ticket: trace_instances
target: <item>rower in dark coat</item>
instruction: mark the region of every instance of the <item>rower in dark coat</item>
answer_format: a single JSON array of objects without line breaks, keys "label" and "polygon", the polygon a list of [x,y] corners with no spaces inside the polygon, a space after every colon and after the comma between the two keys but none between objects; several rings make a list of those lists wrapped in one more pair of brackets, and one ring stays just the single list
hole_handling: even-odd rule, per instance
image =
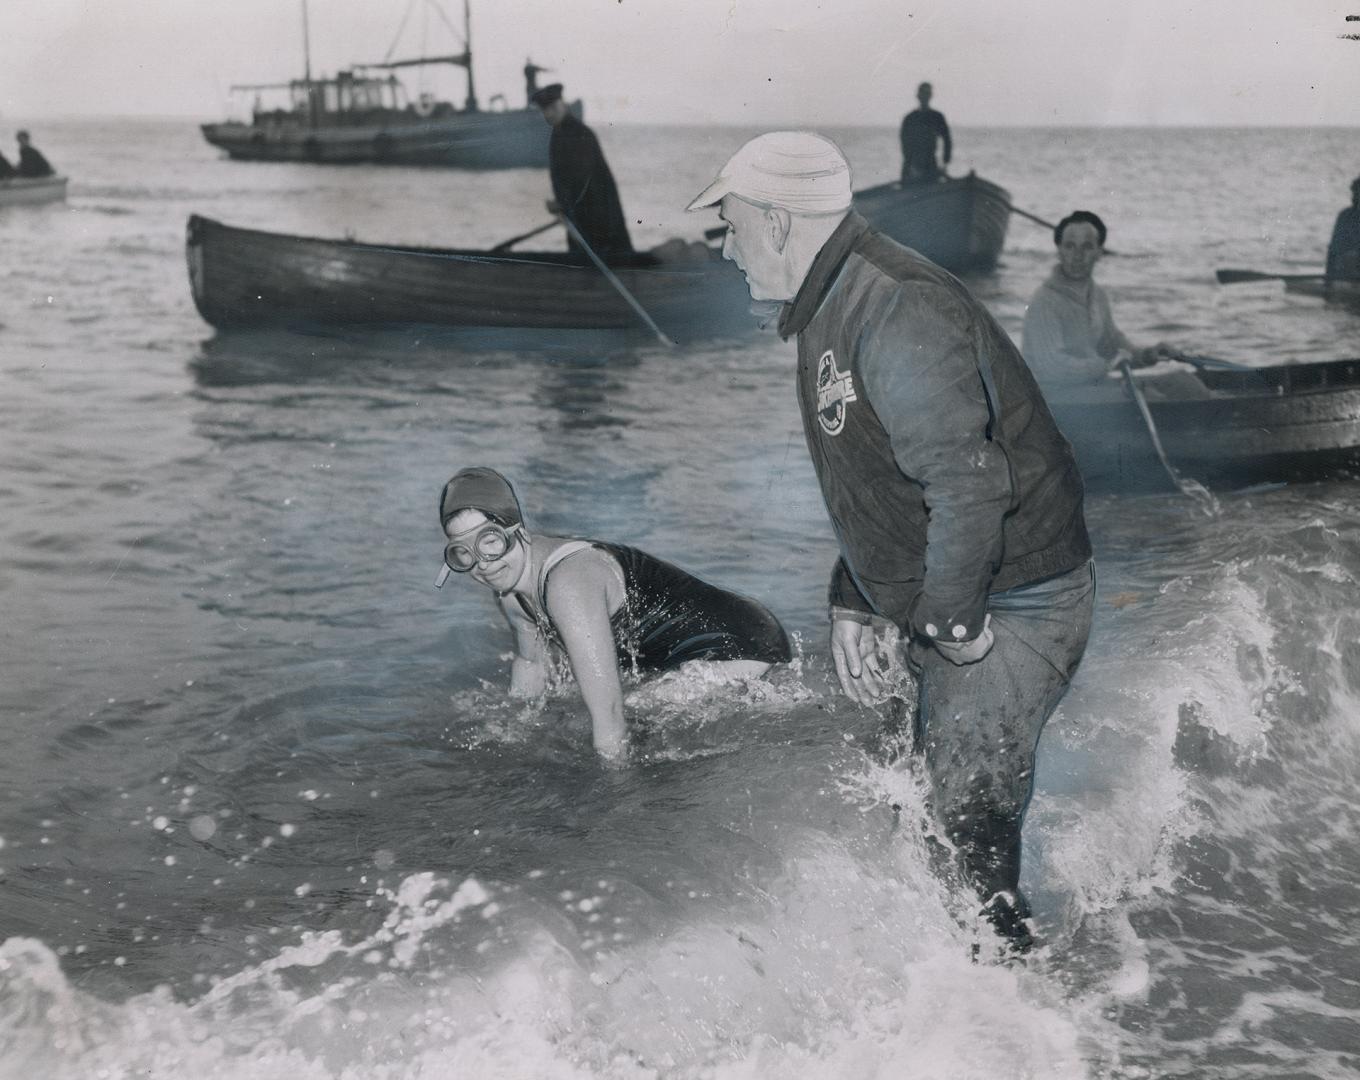
[{"label": "rower in dark coat", "polygon": [[931,182],[944,178],[944,170],[936,157],[937,142],[942,144],[943,166],[947,167],[952,157],[952,140],[944,114],[930,107],[933,92],[931,84],[922,82],[917,91],[919,107],[905,116],[900,127],[900,140],[903,156],[902,183]]},{"label": "rower in dark coat", "polygon": [[1326,269],[1326,280],[1360,280],[1360,176],[1351,183],[1352,204],[1338,214],[1327,252]]},{"label": "rower in dark coat", "polygon": [[[572,114],[562,95],[562,84],[554,83],[537,91],[532,99],[553,128],[549,148],[549,165],[555,204],[549,203],[550,211],[563,213],[570,219],[597,255],[606,261],[625,261],[634,255],[615,181],[594,133]],[[569,250],[585,255],[573,237],[569,237]]]},{"label": "rower in dark coat", "polygon": [[16,138],[19,144],[19,157],[17,171],[20,177],[32,178],[50,176],[56,172],[43,155],[34,147],[30,143],[30,137],[28,131],[22,130],[16,133]]}]

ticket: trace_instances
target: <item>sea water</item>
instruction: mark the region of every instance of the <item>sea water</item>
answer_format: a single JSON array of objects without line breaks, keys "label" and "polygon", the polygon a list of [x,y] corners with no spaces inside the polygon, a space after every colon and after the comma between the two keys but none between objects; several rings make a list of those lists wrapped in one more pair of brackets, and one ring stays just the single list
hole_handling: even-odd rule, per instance
[{"label": "sea water", "polygon": [[[213,333],[191,306],[182,248],[187,214],[294,233],[486,247],[544,220],[547,175],[231,163],[180,122],[43,124],[34,137],[72,182],[66,205],[0,212],[0,927],[0,1076],[20,1078],[865,1077],[995,1078],[1344,1077],[1360,1069],[1360,807],[1360,489],[1347,480],[1220,494],[1215,513],[1178,494],[1088,501],[1100,586],[1091,644],[1073,687],[1043,735],[1023,869],[1044,944],[1025,964],[996,963],[968,902],[930,874],[919,790],[876,750],[882,718],[837,696],[828,675],[824,592],[835,551],[795,413],[791,346],[758,331],[668,349],[640,334],[339,337]],[[1017,205],[1051,221],[1080,205],[1104,215],[1115,255],[1099,268],[1126,333],[1248,363],[1358,355],[1360,318],[1266,284],[1217,287],[1214,267],[1314,268],[1355,167],[1353,131],[959,131],[957,163],[1010,188]],[[797,659],[767,679],[731,687],[683,678],[630,690],[636,763],[608,770],[592,754],[587,716],[571,686],[534,705],[504,699],[510,643],[485,592],[460,579],[438,592],[437,491],[450,473],[470,463],[498,466],[518,483],[531,527],[629,542],[767,602],[795,635]],[[681,209],[750,131],[599,127],[640,247],[717,224]],[[1012,333],[1053,258],[1047,231],[1015,217],[998,274],[970,282]],[[863,187],[894,175],[893,131],[837,131]]]}]

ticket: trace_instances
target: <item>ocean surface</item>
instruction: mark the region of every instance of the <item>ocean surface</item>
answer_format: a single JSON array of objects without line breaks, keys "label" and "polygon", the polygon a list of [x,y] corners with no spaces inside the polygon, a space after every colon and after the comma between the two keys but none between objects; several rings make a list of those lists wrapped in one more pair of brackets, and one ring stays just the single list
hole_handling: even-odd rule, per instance
[{"label": "ocean surface", "polygon": [[[919,792],[874,751],[881,718],[836,696],[828,680],[823,592],[835,551],[795,413],[792,346],[757,331],[666,349],[642,334],[417,338],[215,334],[192,307],[182,245],[189,213],[265,229],[466,247],[490,245],[544,221],[547,174],[229,163],[182,121],[32,123],[35,142],[72,181],[66,204],[0,212],[0,1078],[132,1078],[482,1078],[1249,1078],[1331,1080],[1360,1072],[1360,480],[1220,492],[1215,513],[1178,494],[1089,500],[1101,584],[1092,639],[1074,686],[1044,734],[1023,869],[1045,945],[1023,965],[970,960],[983,930],[927,869]],[[1017,206],[1050,221],[1081,205],[1104,216],[1114,252],[1098,270],[1127,334],[1249,364],[1360,355],[1360,317],[1265,283],[1218,287],[1214,268],[1314,269],[1360,161],[1356,130],[959,130],[956,163],[1007,186]],[[630,691],[638,760],[623,770],[599,766],[572,686],[535,705],[505,700],[510,642],[486,592],[462,580],[431,588],[442,555],[435,500],[451,472],[474,462],[499,467],[517,482],[531,526],[631,543],[765,601],[797,636],[795,663],[737,689],[678,679]],[[749,130],[611,128],[597,122],[640,246],[699,233],[717,218],[682,211]],[[1015,216],[998,273],[970,282],[1012,333],[1053,259],[1049,233]],[[894,131],[836,130],[863,187],[896,174]]]}]

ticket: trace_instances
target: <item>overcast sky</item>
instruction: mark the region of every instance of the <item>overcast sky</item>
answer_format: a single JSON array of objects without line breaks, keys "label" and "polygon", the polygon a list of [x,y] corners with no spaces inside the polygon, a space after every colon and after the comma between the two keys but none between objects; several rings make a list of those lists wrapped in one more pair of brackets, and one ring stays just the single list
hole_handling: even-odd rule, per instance
[{"label": "overcast sky", "polygon": [[[1360,43],[1338,37],[1360,27],[1344,18],[1360,12],[1358,0],[838,0],[473,0],[472,25],[478,94],[484,102],[499,91],[515,106],[523,102],[522,65],[529,54],[587,102],[593,121],[808,125],[894,123],[909,106],[919,80],[936,84],[936,103],[955,125],[1360,125]],[[0,119],[104,114],[218,117],[228,110],[231,83],[285,80],[302,74],[301,0],[0,0]],[[460,48],[441,13],[462,29],[461,0],[309,0],[312,72],[329,74],[348,63],[393,57]],[[446,88],[412,73],[411,90]]]}]

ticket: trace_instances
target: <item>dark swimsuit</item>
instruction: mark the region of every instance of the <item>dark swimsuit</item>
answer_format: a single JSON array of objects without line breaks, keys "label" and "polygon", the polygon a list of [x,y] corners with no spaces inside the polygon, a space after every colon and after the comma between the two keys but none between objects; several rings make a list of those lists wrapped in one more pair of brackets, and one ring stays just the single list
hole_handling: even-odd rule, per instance
[{"label": "dark swimsuit", "polygon": [[722,661],[741,659],[780,664],[792,659],[788,637],[776,617],[757,601],[710,584],[669,563],[634,548],[598,541],[579,541],[559,548],[542,568],[538,592],[539,614],[521,597],[517,597],[526,614],[538,622],[553,643],[561,646],[561,639],[546,612],[546,587],[549,574],[560,561],[592,546],[610,555],[622,570],[626,600],[610,619],[620,667],[646,673],[673,669],[691,660]]}]

